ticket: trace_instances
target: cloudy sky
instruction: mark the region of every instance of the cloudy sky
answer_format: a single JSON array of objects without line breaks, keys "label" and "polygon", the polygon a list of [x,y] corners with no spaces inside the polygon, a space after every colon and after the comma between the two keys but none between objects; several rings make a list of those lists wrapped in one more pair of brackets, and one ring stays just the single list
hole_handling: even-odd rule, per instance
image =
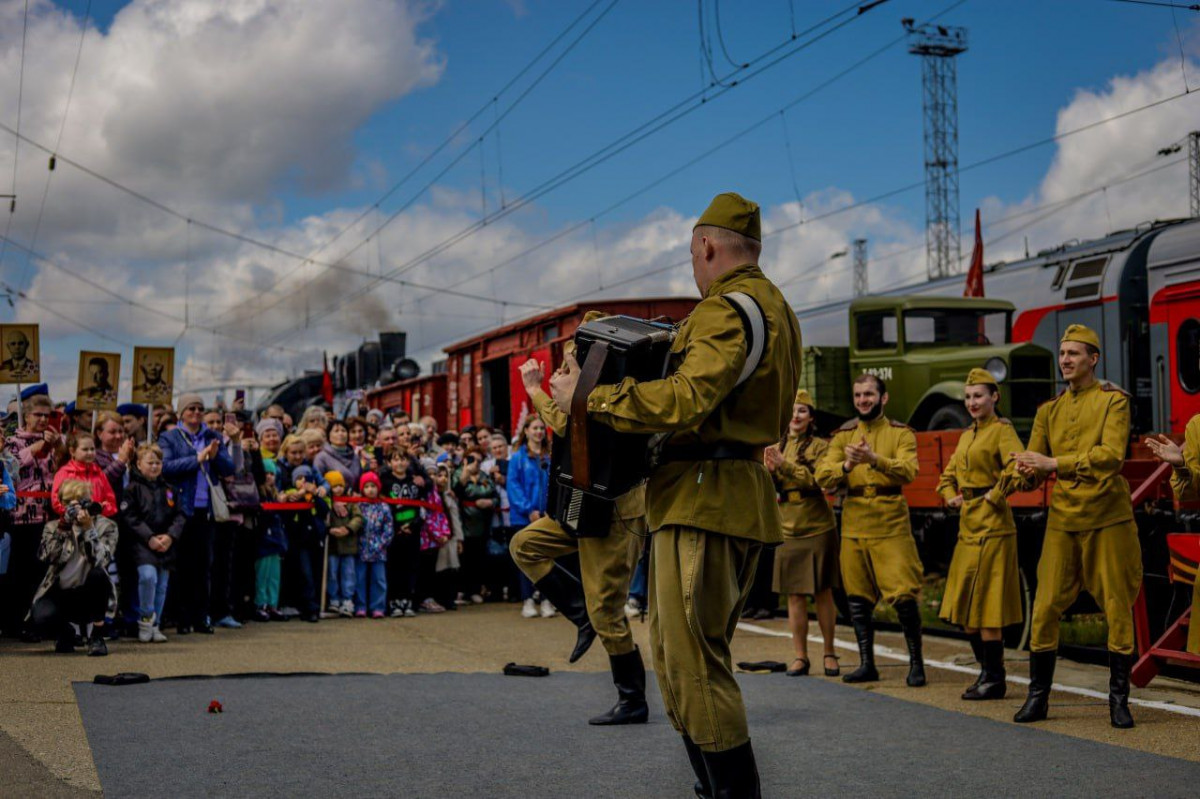
[{"label": "cloudy sky", "polygon": [[[426,366],[449,341],[582,297],[695,294],[686,260],[690,224],[713,193],[734,189],[762,203],[768,236],[763,262],[797,307],[848,295],[847,261],[828,259],[855,237],[869,239],[872,287],[885,288],[924,276],[923,199],[923,178],[920,63],[906,52],[901,17],[966,26],[971,49],[959,58],[961,205],[964,227],[981,207],[989,262],[1076,238],[1188,212],[1182,154],[1155,155],[1198,125],[1200,14],[1105,0],[1014,0],[1010,2],[893,0],[858,16],[850,3],[799,0],[634,2],[630,0],[58,0],[0,1],[0,192],[18,194],[15,213],[0,200],[0,291],[0,319],[41,323],[44,372],[56,396],[72,397],[79,349],[122,351],[126,393],[132,345],[177,345],[181,387],[269,383],[311,367],[383,329],[408,330],[411,350]],[[989,159],[1158,101],[1153,108],[995,160]]]}]

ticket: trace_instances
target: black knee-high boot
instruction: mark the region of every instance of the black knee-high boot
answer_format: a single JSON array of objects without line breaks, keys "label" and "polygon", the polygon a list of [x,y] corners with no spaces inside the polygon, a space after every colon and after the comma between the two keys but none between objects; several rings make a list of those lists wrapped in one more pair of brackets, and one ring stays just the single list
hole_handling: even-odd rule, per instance
[{"label": "black knee-high boot", "polygon": [[979,666],[980,670],[975,680],[966,690],[968,692],[978,686],[984,680],[984,655],[982,638],[979,632],[968,635],[968,641],[971,647],[976,662]]},{"label": "black knee-high boot", "polygon": [[1004,665],[1004,647],[1002,641],[982,641],[981,646],[983,657],[983,670],[981,679],[978,683],[967,690],[961,697],[965,700],[988,700],[1003,699],[1006,694],[1006,671]]},{"label": "black knee-high boot", "polygon": [[842,677],[843,682],[853,683],[879,680],[879,675],[875,665],[873,648],[874,636],[873,618],[874,602],[866,598],[857,596],[848,596],[848,601],[851,618],[860,655],[860,664],[858,668]]},{"label": "black knee-high boot", "polygon": [[907,685],[911,687],[918,687],[926,685],[922,648],[922,626],[919,608],[917,601],[910,599],[898,603],[894,606],[903,630],[906,644],[910,657],[910,668],[906,680]]},{"label": "black knee-high boot", "polygon": [[648,715],[648,706],[645,696],[646,674],[640,650],[635,647],[633,651],[620,655],[609,655],[610,665],[614,683],[618,692],[618,703],[606,713],[589,720],[589,724],[601,726],[647,723]]},{"label": "black knee-high boot", "polygon": [[1127,729],[1135,726],[1128,704],[1130,689],[1130,676],[1132,656],[1110,651],[1109,656],[1110,673],[1109,696],[1110,721],[1112,726],[1119,729]]},{"label": "black knee-high boot", "polygon": [[683,740],[689,761],[698,780],[693,787],[696,796],[700,799],[713,799],[712,787],[703,755],[699,747],[688,736],[684,735]]},{"label": "black knee-high boot", "polygon": [[551,602],[560,613],[577,627],[578,632],[576,644],[569,658],[570,664],[578,661],[588,650],[596,638],[596,634],[587,614],[585,596],[581,582],[563,568],[556,566],[545,577],[535,583],[535,587]]},{"label": "black knee-high boot", "polygon": [[1048,701],[1053,681],[1057,655],[1056,650],[1030,652],[1030,684],[1026,700],[1014,717],[1016,723],[1026,723],[1044,720],[1048,713]]}]

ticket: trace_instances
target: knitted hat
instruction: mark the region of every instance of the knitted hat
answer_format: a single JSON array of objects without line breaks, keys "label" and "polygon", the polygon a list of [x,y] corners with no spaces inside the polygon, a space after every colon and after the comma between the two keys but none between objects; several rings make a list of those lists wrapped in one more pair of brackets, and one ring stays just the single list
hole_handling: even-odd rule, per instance
[{"label": "knitted hat", "polygon": [[982,385],[990,385],[997,388],[997,383],[993,375],[985,369],[979,368],[973,368],[969,372],[965,382],[965,386]]},{"label": "knitted hat", "polygon": [[334,470],[325,473],[324,476],[325,481],[332,487],[340,486],[345,487],[346,483],[345,479],[341,472]]},{"label": "knitted hat", "polygon": [[730,230],[757,241],[761,241],[761,223],[759,206],[736,193],[729,192],[716,195],[697,221],[696,226],[712,226]]},{"label": "knitted hat", "polygon": [[255,427],[255,431],[257,435],[261,437],[266,430],[275,430],[281,439],[284,435],[284,431],[282,423],[278,419],[270,418],[263,418]]},{"label": "knitted hat", "polygon": [[292,471],[291,476],[293,483],[300,479],[303,479],[310,482],[315,482],[315,472],[309,465],[302,465],[297,467]]},{"label": "knitted hat", "polygon": [[359,488],[360,492],[364,490],[366,484],[374,484],[377,488],[381,488],[381,481],[378,475],[372,471],[367,471],[362,474],[359,481]]},{"label": "knitted hat", "polygon": [[205,406],[204,402],[199,394],[191,393],[186,393],[180,396],[176,406],[178,411],[181,413],[188,407],[192,405],[200,405],[203,409]]},{"label": "knitted hat", "polygon": [[1100,350],[1100,341],[1097,334],[1091,329],[1081,324],[1071,324],[1066,329],[1062,337],[1061,342],[1071,341],[1088,345]]}]

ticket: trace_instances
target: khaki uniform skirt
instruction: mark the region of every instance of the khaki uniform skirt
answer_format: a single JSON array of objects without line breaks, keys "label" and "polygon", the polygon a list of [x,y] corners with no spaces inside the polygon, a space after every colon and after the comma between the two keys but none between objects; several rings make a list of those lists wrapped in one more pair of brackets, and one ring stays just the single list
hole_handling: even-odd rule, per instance
[{"label": "khaki uniform skirt", "polygon": [[775,556],[772,590],[778,593],[791,594],[814,595],[828,588],[837,588],[840,584],[840,575],[838,553],[839,545],[835,528],[825,532],[800,538],[786,538],[776,551]]},{"label": "khaki uniform skirt", "polygon": [[943,620],[955,625],[971,628],[998,628],[1021,622],[1023,617],[1020,589],[1016,534],[1006,534],[974,538],[960,538],[956,545],[947,578],[939,616]]}]

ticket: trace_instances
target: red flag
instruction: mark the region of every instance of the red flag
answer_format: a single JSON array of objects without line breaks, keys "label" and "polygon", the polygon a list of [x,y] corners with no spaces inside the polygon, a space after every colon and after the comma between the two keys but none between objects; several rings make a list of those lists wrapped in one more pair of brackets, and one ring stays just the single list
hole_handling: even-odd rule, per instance
[{"label": "red flag", "polygon": [[323,370],[321,390],[325,402],[332,408],[334,403],[334,393],[332,376],[329,370],[327,354],[323,352]]},{"label": "red flag", "polygon": [[983,255],[984,247],[981,233],[980,212],[976,208],[975,219],[975,234],[974,247],[963,296],[968,297],[984,297],[983,270]]}]

